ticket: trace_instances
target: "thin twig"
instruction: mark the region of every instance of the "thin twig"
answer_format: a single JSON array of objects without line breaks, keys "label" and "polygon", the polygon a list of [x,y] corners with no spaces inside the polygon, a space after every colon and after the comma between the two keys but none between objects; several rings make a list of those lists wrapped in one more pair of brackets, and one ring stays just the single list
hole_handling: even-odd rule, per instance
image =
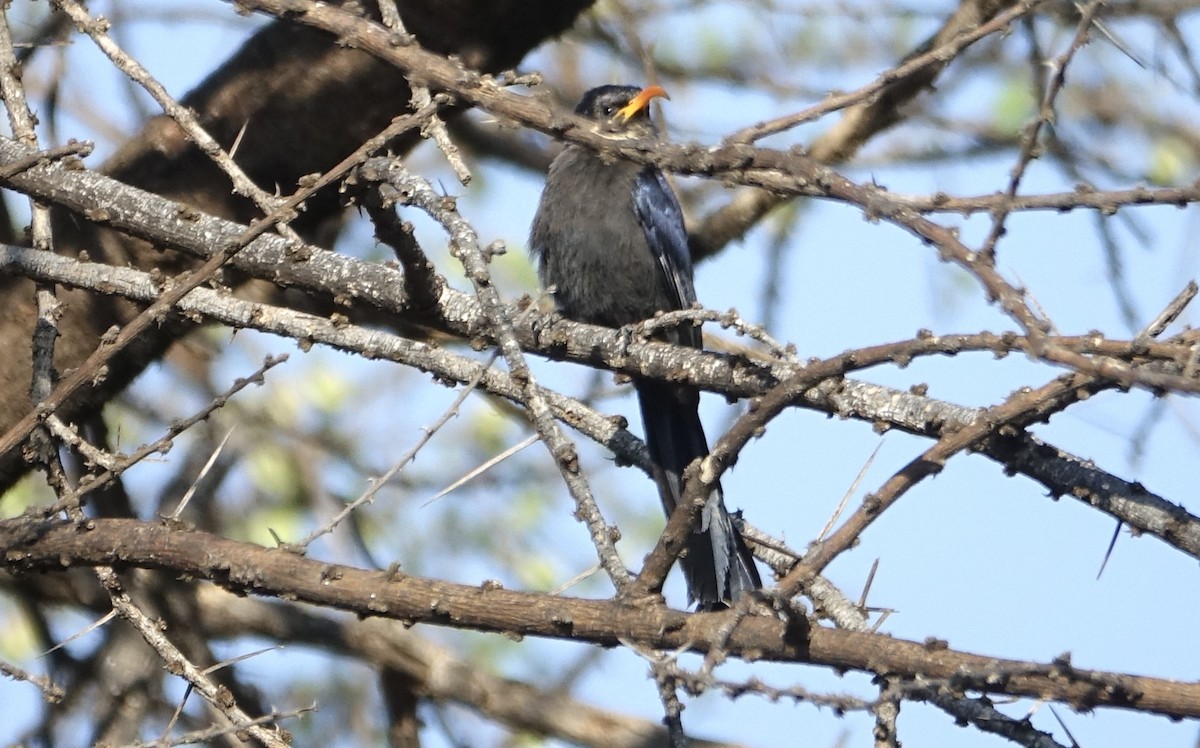
[{"label": "thin twig", "polygon": [[[444,122],[435,113],[421,132],[432,138],[449,163],[460,183],[465,186],[471,181],[472,176],[463,159],[460,151],[451,139]],[[417,39],[407,32],[395,4],[395,0],[377,0],[381,13],[383,24],[397,35],[397,43],[418,44]],[[408,81],[412,94],[412,105],[414,110],[422,109],[431,103],[432,97],[428,87],[417,83],[410,77]]]},{"label": "thin twig", "polygon": [[314,541],[323,535],[331,533],[358,508],[372,501],[380,489],[384,486],[408,464],[414,460],[420,451],[445,424],[458,415],[460,407],[476,388],[487,373],[496,357],[495,352],[479,369],[477,375],[462,388],[451,403],[431,426],[421,429],[422,433],[416,444],[396,461],[391,467],[375,480],[371,481],[369,487],[357,498],[349,503],[321,527],[316,529],[296,544],[301,548],[306,548]]},{"label": "thin twig", "polygon": [[272,748],[289,748],[289,743],[278,729],[266,729],[259,722],[243,712],[229,696],[227,689],[213,681],[199,668],[190,662],[165,635],[160,626],[133,604],[112,569],[107,567],[97,567],[96,572],[110,599],[116,612],[133,626],[147,643],[157,652],[169,671],[182,677],[215,709],[225,716],[233,726],[244,730],[263,744]]}]

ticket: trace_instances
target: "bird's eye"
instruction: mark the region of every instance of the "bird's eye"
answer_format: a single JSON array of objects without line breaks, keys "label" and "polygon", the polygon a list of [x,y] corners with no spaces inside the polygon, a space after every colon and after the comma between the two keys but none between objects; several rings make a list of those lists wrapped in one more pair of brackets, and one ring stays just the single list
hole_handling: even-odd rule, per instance
[{"label": "bird's eye", "polygon": [[604,105],[604,114],[607,116],[611,116],[615,111],[615,107],[611,105]]}]

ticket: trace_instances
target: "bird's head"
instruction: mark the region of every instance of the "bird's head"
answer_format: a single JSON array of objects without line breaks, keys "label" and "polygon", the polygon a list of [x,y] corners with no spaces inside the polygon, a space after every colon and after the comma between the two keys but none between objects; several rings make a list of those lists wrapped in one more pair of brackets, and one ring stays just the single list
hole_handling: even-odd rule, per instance
[{"label": "bird's head", "polygon": [[575,109],[575,113],[600,124],[603,130],[636,138],[647,138],[655,136],[657,131],[650,116],[649,102],[656,97],[669,98],[665,90],[656,84],[642,89],[636,86],[606,85],[588,90]]}]

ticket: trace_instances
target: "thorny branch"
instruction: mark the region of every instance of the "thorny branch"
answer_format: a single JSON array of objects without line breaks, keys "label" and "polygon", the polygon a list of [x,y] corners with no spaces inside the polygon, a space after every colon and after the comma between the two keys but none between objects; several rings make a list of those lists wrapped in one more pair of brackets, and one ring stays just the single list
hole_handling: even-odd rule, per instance
[{"label": "thorny branch", "polygon": [[[0,541],[16,553],[12,565],[29,570],[60,566],[64,558],[83,565],[133,564],[176,571],[213,581],[235,592],[273,595],[372,616],[488,631],[511,630],[514,611],[523,611],[517,630],[521,635],[569,639],[613,646],[625,638],[654,649],[709,651],[717,629],[735,612],[686,614],[661,605],[627,606],[617,601],[557,597],[430,580],[392,570],[367,571],[305,558],[281,549],[268,549],[205,533],[181,530],[134,520],[96,520],[83,532],[70,523],[18,519],[0,521]],[[1079,709],[1107,706],[1138,709],[1178,717],[1200,717],[1200,684],[1078,669],[1066,655],[1044,664],[999,659],[956,651],[937,643],[911,642],[885,635],[807,627],[801,622],[784,622],[769,616],[742,617],[724,646],[731,655],[754,653],[759,659],[819,663],[828,667],[860,669],[949,679],[955,689],[1028,695],[1064,701]]]},{"label": "thorny branch", "polygon": [[[78,495],[104,485],[223,404],[223,398],[128,458],[92,446],[54,413],[67,395],[104,373],[105,362],[167,314],[182,314],[399,362],[509,399],[525,408],[567,482],[604,567],[620,591],[631,581],[614,547],[615,532],[600,513],[562,422],[644,467],[645,450],[637,440],[589,406],[539,386],[523,358],[527,351],[626,373],[675,378],[734,397],[753,397],[755,405],[719,440],[688,484],[689,495],[703,493],[777,414],[790,407],[808,407],[923,434],[937,442],[867,498],[838,530],[787,566],[778,593],[826,599],[819,573],[905,492],[964,450],[977,450],[1061,493],[1075,496],[1194,556],[1200,555],[1200,519],[1039,440],[1024,429],[1101,390],[1139,386],[1158,392],[1198,392],[1196,336],[1191,332],[1156,340],[1191,300],[1186,293],[1134,340],[1056,335],[1047,316],[994,267],[995,250],[1007,217],[1017,211],[1090,209],[1106,215],[1135,205],[1188,205],[1200,199],[1197,187],[1098,191],[1083,183],[1072,193],[1020,196],[1017,190],[1063,86],[1065,69],[1085,41],[1101,2],[1082,7],[1070,48],[1056,59],[1041,110],[1026,132],[1007,193],[980,197],[906,196],[845,178],[809,154],[753,147],[754,141],[851,104],[846,143],[858,144],[887,121],[861,122],[861,111],[913,96],[965,48],[1033,11],[1040,3],[964,3],[936,41],[860,90],[734,134],[712,149],[690,144],[615,144],[582,128],[574,118],[421,48],[407,33],[391,0],[379,1],[385,28],[342,8],[301,0],[239,0],[238,6],[286,16],[325,30],[406,70],[417,110],[284,202],[254,187],[187,109],[183,109],[72,0],[55,3],[133,80],[137,81],[268,216],[248,227],[181,212],[177,205],[136,194],[141,212],[122,210],[137,191],[86,172],[68,175],[55,160],[84,146],[39,152],[29,123],[14,122],[14,132],[28,149],[7,141],[0,179],[27,194],[207,260],[198,270],[167,282],[140,271],[53,256],[44,206],[35,203],[31,250],[9,246],[0,251],[0,270],[36,278],[43,337],[35,340],[34,410],[0,441],[0,453],[43,431],[83,453],[100,474],[75,491],[51,463],[47,480],[60,491],[52,512],[68,509],[78,523]],[[500,245],[485,247],[449,198],[397,161],[366,162],[390,137],[417,126],[432,135],[464,182],[469,174],[438,113],[454,100],[520,124],[624,158],[760,189],[759,208],[796,194],[830,198],[933,243],[942,258],[965,269],[1020,328],[1021,333],[918,336],[800,365],[791,350],[737,316],[696,309],[645,323],[643,331],[685,320],[727,321],[765,345],[766,352],[729,357],[684,350],[528,313],[502,303],[488,265]],[[321,565],[320,585],[310,584],[316,562],[242,545],[217,545],[267,574],[250,578],[187,553],[157,555],[179,541],[180,528],[111,523],[34,527],[32,516],[0,523],[12,563],[38,569],[79,562],[96,565],[113,604],[212,703],[225,698],[126,597],[108,564],[119,562],[195,574],[236,590],[278,595],[357,612],[482,630],[519,631],[491,605],[538,612],[519,632],[610,644],[619,639],[595,619],[621,630],[621,642],[708,651],[704,670],[694,675],[659,657],[653,663],[674,743],[685,743],[678,692],[712,688],[876,710],[878,745],[896,744],[894,712],[902,699],[930,700],[958,717],[1024,745],[1054,745],[1050,737],[961,694],[976,690],[1060,699],[1081,710],[1099,705],[1139,708],[1174,716],[1197,716],[1195,685],[1077,670],[1065,656],[1046,666],[978,658],[935,645],[888,640],[838,620],[867,640],[751,613],[748,605],[719,619],[681,615],[657,605],[643,616],[617,605],[447,585],[389,572],[385,597],[362,596],[382,583],[355,569]],[[454,292],[420,249],[404,242],[405,227],[370,205],[380,236],[392,236],[405,273],[305,247],[287,225],[308,196],[362,163],[366,183],[386,182],[442,225],[475,290],[472,296]],[[1071,371],[1037,390],[1019,392],[991,409],[971,409],[844,379],[868,367],[973,352],[1020,353]],[[371,306],[463,338],[498,345],[510,372],[405,336],[247,300],[205,287],[226,262],[255,277],[335,296],[350,309]],[[139,317],[109,338],[83,366],[54,388],[52,332],[56,309],[51,282],[114,294],[150,305]],[[716,680],[711,667],[729,655],[764,656],[879,674],[882,694],[874,705],[841,703],[795,690]],[[990,211],[993,232],[974,250],[931,215]],[[695,521],[682,502],[641,573],[660,583],[675,555],[669,540]],[[233,704],[226,716],[268,744],[279,742]],[[22,93],[0,74],[11,117]],[[908,93],[889,98],[895,83],[909,84]],[[4,38],[0,54],[13,61],[11,40]],[[338,517],[370,499],[369,491]]]},{"label": "thorny branch", "polygon": [[[1021,349],[1020,335],[921,336],[908,343],[849,352],[831,359],[794,367],[776,363],[768,367],[733,358],[650,342],[630,344],[620,333],[594,328],[596,336],[584,335],[589,327],[558,320],[547,326],[563,335],[530,334],[530,346],[561,357],[560,340],[574,339],[580,347],[579,361],[633,373],[666,376],[666,372],[687,372],[688,383],[734,396],[753,396],[774,386],[778,408],[794,404],[936,438],[979,422],[981,411],[875,385],[840,379],[864,361],[871,365],[888,361],[906,363],[916,356],[958,354],[976,342],[980,351],[1002,352]],[[977,449],[1014,471],[1040,481],[1053,495],[1073,496],[1200,559],[1200,518],[1134,484],[1107,473],[1028,434],[992,434]],[[472,359],[402,337],[198,289],[179,303],[178,308],[227,325],[258,329],[361,353],[369,358],[386,358],[466,384],[480,373],[480,365]],[[544,390],[558,412],[574,428],[637,464],[647,465],[645,452],[635,437],[572,399]],[[101,281],[93,266],[9,246],[0,250],[0,267],[79,287],[96,287]],[[103,268],[104,287],[133,299],[149,300],[159,291],[149,276],[129,269]],[[1063,339],[1065,343],[1118,355],[1123,351],[1158,351],[1165,361],[1190,360],[1190,346],[1155,348],[1163,343],[1148,343],[1145,347],[1090,337]],[[479,381],[485,390],[522,403],[520,392],[506,376],[491,370]],[[752,438],[755,428],[750,426],[738,439]]]}]

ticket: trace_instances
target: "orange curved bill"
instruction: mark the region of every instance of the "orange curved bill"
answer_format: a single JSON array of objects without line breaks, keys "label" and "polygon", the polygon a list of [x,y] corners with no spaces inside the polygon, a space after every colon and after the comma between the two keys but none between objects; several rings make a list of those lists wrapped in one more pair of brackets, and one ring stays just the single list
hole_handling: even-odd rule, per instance
[{"label": "orange curved bill", "polygon": [[653,98],[660,97],[669,99],[669,94],[660,86],[656,85],[652,85],[645,88],[641,91],[624,107],[620,109],[617,113],[622,119],[622,121],[627,121],[647,107],[649,103]]}]

